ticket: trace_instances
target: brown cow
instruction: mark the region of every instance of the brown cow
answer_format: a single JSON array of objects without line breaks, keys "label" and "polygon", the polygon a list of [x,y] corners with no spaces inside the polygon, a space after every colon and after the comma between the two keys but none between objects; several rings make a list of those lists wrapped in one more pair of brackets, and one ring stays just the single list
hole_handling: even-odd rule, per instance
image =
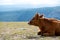
[{"label": "brown cow", "polygon": [[33,25],[38,26],[41,31],[42,32],[38,32],[38,35],[49,36],[56,36],[54,35],[59,36],[60,34],[60,26],[59,28],[60,24],[60,21],[59,21],[55,19],[47,18],[43,18],[43,15],[38,16],[40,15],[38,14],[36,14],[34,18],[33,16],[33,19],[28,23],[31,25]]}]

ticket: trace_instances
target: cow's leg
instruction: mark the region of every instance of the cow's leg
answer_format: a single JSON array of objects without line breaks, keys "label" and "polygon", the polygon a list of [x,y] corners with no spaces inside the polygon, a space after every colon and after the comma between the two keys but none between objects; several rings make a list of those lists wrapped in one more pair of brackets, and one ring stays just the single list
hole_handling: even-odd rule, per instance
[{"label": "cow's leg", "polygon": [[44,33],[40,36],[49,36],[49,33]]},{"label": "cow's leg", "polygon": [[42,35],[44,32],[45,26],[40,26],[39,29],[40,31],[36,34],[38,35]]},{"label": "cow's leg", "polygon": [[47,32],[42,34],[42,36],[55,36],[55,31],[51,30],[53,31],[49,31]]}]

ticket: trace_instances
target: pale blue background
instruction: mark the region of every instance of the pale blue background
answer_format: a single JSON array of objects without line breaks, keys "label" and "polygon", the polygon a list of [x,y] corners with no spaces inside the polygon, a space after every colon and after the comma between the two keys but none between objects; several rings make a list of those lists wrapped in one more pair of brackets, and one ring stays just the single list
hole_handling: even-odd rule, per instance
[{"label": "pale blue background", "polygon": [[58,19],[60,19],[60,0],[0,0],[0,21],[6,22],[9,21],[7,22],[15,21],[13,22],[18,21],[27,21],[31,20],[33,16],[34,16],[36,12],[40,12],[38,13],[43,14],[46,16],[44,17],[53,18],[51,17]]}]

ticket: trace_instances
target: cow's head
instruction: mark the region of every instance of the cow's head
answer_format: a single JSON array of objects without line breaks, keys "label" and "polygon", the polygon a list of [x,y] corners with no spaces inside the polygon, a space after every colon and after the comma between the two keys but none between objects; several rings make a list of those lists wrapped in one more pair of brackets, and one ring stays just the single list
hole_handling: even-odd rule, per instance
[{"label": "cow's head", "polygon": [[31,25],[39,26],[39,18],[43,18],[43,15],[40,15],[37,13],[28,24]]}]

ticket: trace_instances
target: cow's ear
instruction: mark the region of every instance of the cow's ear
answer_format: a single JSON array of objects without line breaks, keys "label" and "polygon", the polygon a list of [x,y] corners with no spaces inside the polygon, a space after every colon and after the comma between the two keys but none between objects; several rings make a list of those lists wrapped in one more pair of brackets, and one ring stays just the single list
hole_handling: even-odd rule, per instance
[{"label": "cow's ear", "polygon": [[42,15],[44,14],[40,15],[40,18],[43,18],[44,15]]},{"label": "cow's ear", "polygon": [[38,19],[39,18],[39,14],[38,13],[34,16]]}]

